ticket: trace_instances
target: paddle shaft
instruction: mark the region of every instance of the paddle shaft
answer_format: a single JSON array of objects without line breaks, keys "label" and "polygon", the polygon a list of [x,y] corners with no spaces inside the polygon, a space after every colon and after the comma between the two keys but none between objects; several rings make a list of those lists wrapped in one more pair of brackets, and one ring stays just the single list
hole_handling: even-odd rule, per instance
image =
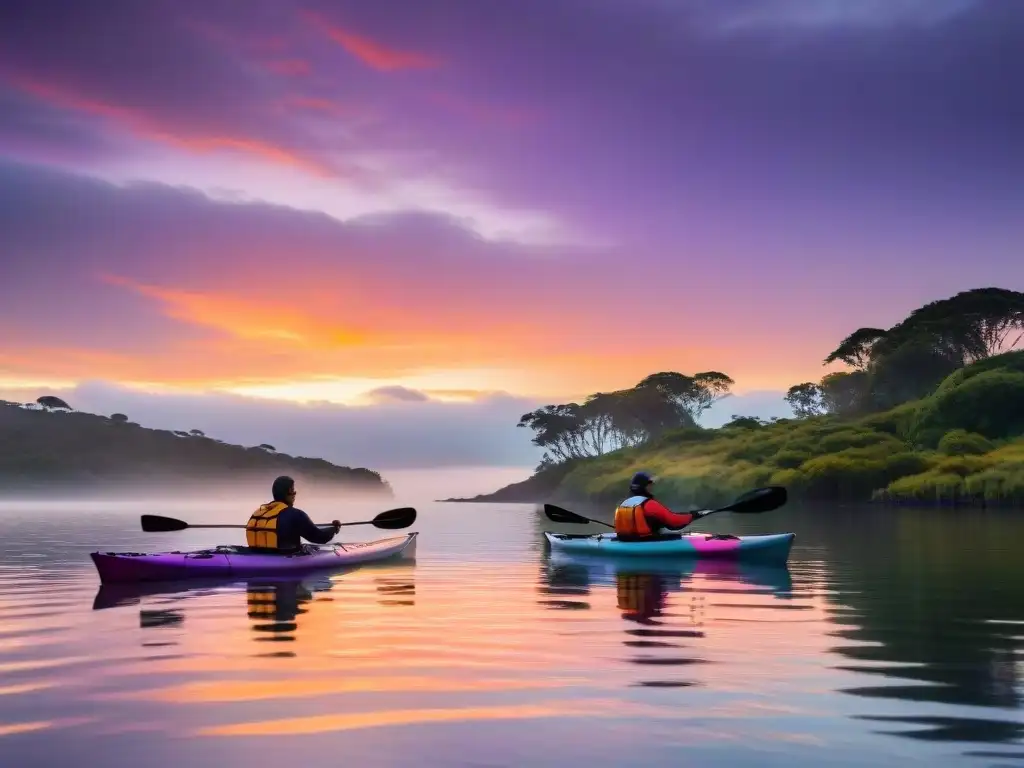
[{"label": "paddle shaft", "polygon": [[[202,528],[225,529],[246,529],[247,525],[231,524],[188,524],[187,528]],[[366,524],[371,524],[375,521],[364,521],[341,523],[341,526],[361,525]],[[325,527],[334,528],[333,522],[323,524],[314,524],[318,527]]]}]

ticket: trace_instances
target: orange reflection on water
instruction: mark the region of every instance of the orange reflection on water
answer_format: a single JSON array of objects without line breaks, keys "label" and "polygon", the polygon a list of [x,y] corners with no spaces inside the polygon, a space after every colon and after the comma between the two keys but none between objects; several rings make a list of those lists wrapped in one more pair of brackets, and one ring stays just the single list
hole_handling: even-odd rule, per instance
[{"label": "orange reflection on water", "polygon": [[143,699],[188,704],[204,702],[233,702],[283,698],[305,698],[310,696],[370,692],[474,692],[557,688],[565,684],[554,679],[537,680],[493,679],[486,680],[448,679],[436,677],[378,677],[323,679],[312,680],[290,677],[288,679],[265,681],[233,681],[197,682],[157,689],[109,694],[98,698],[113,699]]},{"label": "orange reflection on water", "polygon": [[558,700],[546,703],[506,706],[395,710],[314,716],[252,722],[203,728],[196,731],[199,736],[252,736],[295,735],[436,722],[531,719],[554,717],[617,717],[622,715],[623,702],[596,700]]}]

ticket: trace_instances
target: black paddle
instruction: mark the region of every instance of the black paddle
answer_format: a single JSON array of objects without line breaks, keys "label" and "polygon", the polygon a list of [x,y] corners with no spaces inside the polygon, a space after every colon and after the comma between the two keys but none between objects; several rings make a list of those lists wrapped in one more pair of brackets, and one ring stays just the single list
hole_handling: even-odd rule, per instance
[{"label": "black paddle", "polygon": [[[754,514],[773,510],[785,504],[788,497],[786,489],[781,486],[768,486],[750,491],[740,496],[731,504],[727,506],[707,511],[700,519],[714,513],[726,511],[741,514]],[[614,529],[614,525],[603,521],[588,518],[555,505],[545,504],[544,509],[546,516],[553,521],[560,523],[579,524],[596,523]]]},{"label": "black paddle", "polygon": [[[235,528],[244,529],[247,525],[229,524],[190,524],[184,521],[173,518],[155,515],[141,515],[142,530],[146,532],[167,532],[183,530],[189,528]],[[341,523],[342,526],[362,525],[369,524],[382,529],[400,529],[410,526],[415,521],[417,514],[416,508],[404,507],[389,510],[381,513],[371,520]],[[333,524],[318,524],[319,527],[333,527]]]}]

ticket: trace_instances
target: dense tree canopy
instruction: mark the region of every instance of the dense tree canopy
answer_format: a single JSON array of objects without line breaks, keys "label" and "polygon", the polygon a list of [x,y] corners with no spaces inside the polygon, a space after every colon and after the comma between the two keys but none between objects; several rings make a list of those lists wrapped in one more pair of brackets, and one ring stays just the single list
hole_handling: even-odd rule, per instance
[{"label": "dense tree canopy", "polygon": [[663,434],[667,430],[696,425],[699,418],[716,401],[728,396],[733,380],[723,373],[711,371],[689,376],[675,372],[661,372],[649,375],[633,388],[611,392],[591,394],[582,404],[575,403],[548,405],[523,415],[517,425],[535,431],[533,444],[545,449],[542,465],[599,455],[621,448],[640,445]]},{"label": "dense tree canopy", "polygon": [[819,383],[805,382],[791,387],[785,397],[799,418],[823,414],[858,415],[887,409],[928,395],[951,373],[969,364],[1015,348],[1024,340],[1024,293],[998,288],[981,288],[961,292],[949,298],[931,302],[915,310],[902,321],[889,329],[866,327],[858,329],[846,337],[824,360],[825,364],[843,362],[853,370],[827,374]]}]

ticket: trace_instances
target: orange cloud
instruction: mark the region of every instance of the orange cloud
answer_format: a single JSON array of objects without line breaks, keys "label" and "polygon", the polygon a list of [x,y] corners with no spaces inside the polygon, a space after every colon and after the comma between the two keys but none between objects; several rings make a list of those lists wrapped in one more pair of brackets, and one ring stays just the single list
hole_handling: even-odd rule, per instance
[{"label": "orange cloud", "polygon": [[306,11],[305,18],[327,36],[364,64],[379,71],[388,72],[409,69],[427,69],[439,67],[442,63],[440,59],[413,51],[403,51],[391,48],[371,39],[357,35],[330,23],[318,14]]},{"label": "orange cloud", "polygon": [[[77,381],[97,377],[129,384],[261,392],[266,396],[300,400],[328,397],[349,401],[349,395],[384,384],[436,389],[441,399],[471,399],[484,390],[501,390],[521,395],[578,400],[593,392],[626,388],[657,370],[723,370],[738,381],[738,390],[763,389],[782,390],[797,381],[820,378],[817,357],[809,357],[798,343],[769,349],[755,339],[741,345],[706,344],[702,346],[655,334],[638,350],[630,333],[614,333],[589,316],[530,314],[520,320],[497,308],[488,314],[464,306],[432,304],[429,289],[421,302],[410,303],[353,276],[330,275],[304,276],[296,271],[285,291],[271,294],[235,283],[232,292],[210,287],[201,290],[145,284],[120,276],[103,276],[104,280],[152,300],[160,313],[181,323],[211,332],[206,336],[166,340],[153,352],[47,345],[39,339],[20,347],[13,341],[0,352],[0,374],[35,381]],[[425,377],[442,377],[432,384],[407,384]],[[809,359],[803,374],[791,361]],[[126,339],[131,337],[131,317],[124,318]],[[474,389],[473,397],[457,390]]]},{"label": "orange cloud", "polygon": [[24,76],[6,76],[7,80],[17,88],[41,100],[64,109],[70,109],[105,118],[117,123],[120,127],[142,138],[176,146],[198,153],[226,149],[239,151],[281,165],[297,168],[318,176],[334,176],[336,171],[315,160],[302,156],[288,149],[257,139],[246,137],[234,137],[199,134],[190,135],[159,125],[149,116],[135,109],[84,97],[67,88]]},{"label": "orange cloud", "polygon": [[289,302],[253,301],[231,296],[163,288],[139,283],[117,276],[103,277],[105,282],[126,287],[162,303],[168,316],[178,320],[208,327],[242,340],[268,341],[314,348],[350,347],[366,343],[366,333],[323,323],[296,309]]}]

